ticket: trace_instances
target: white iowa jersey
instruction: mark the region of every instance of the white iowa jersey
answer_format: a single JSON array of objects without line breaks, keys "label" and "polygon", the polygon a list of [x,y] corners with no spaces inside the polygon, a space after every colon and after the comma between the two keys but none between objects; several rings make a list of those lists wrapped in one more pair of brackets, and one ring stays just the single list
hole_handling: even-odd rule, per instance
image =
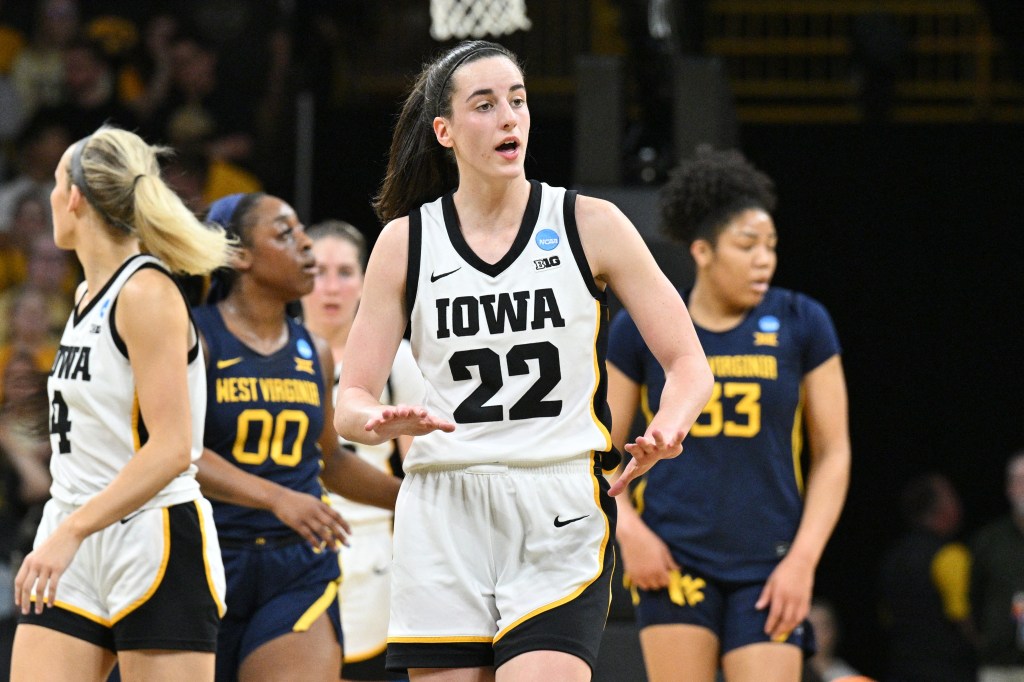
[{"label": "white iowa jersey", "polygon": [[[379,401],[386,404],[421,405],[423,400],[423,380],[416,365],[408,342],[403,339],[396,354],[391,373]],[[351,523],[360,523],[390,519],[394,514],[389,510],[358,503],[333,493],[329,493],[332,505]],[[367,445],[341,440],[346,445],[353,448],[360,457],[385,473],[393,474],[391,459],[395,446],[394,440],[375,445]],[[342,362],[336,362],[335,367],[334,396],[336,402]]]},{"label": "white iowa jersey", "polygon": [[408,472],[424,466],[497,462],[526,464],[556,461],[610,449],[604,358],[607,311],[604,293],[596,286],[584,255],[575,222],[575,193],[531,181],[532,189],[518,234],[506,255],[492,265],[478,258],[463,239],[451,193],[411,213],[406,305],[410,313],[412,350],[425,380],[425,407],[432,413],[457,424],[454,433],[435,432],[415,438],[404,467]]},{"label": "white iowa jersey", "polygon": [[[140,269],[149,267],[167,271],[157,259],[148,255],[137,255],[127,260],[83,310],[74,310],[66,325],[48,382],[50,421],[52,497],[71,505],[83,504],[109,484],[147,439],[144,417],[139,410],[134,378],[124,343],[114,328],[117,298],[126,281]],[[206,401],[205,372],[201,348],[193,330],[188,370],[192,425],[192,462],[201,455]],[[163,507],[199,498],[199,488],[194,476],[196,468],[194,464],[186,472],[178,476],[142,508]],[[182,300],[168,301],[168,306],[182,305]]]}]

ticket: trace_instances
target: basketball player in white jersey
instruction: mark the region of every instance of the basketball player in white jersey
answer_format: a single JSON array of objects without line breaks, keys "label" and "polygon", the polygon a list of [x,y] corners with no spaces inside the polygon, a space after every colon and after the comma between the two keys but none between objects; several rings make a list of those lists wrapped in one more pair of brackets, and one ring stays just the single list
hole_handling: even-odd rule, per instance
[{"label": "basketball player in white jersey", "polygon": [[132,133],[104,126],[66,151],[57,167],[51,200],[56,245],[75,252],[85,272],[49,378],[52,499],[47,503],[32,552],[26,558],[15,580],[15,599],[22,613],[15,640],[11,679],[21,681],[48,679],[105,680],[117,661],[123,680],[179,679],[212,681],[217,630],[223,612],[224,576],[210,506],[200,495],[194,463],[201,453],[205,395],[204,362],[185,299],[168,272],[205,273],[228,262],[233,247],[223,232],[203,227],[161,179],[156,149]]},{"label": "basketball player in white jersey", "polygon": [[[397,503],[388,665],[415,680],[590,680],[608,608],[615,512],[610,496],[661,459],[679,455],[682,439],[710,396],[712,377],[683,303],[630,223],[612,204],[526,179],[524,165],[531,124],[523,75],[515,56],[499,44],[475,41],[461,43],[424,68],[406,101],[394,132],[387,176],[374,206],[386,225],[371,256],[341,378],[335,424],[348,440],[377,444],[401,434],[416,436],[405,463],[406,477]],[[606,286],[611,286],[638,324],[668,376],[667,397],[646,433],[625,447],[634,458],[611,491],[599,471],[615,466],[605,400],[604,338]],[[427,384],[423,405],[383,405],[377,400],[408,321],[413,352]]]}]

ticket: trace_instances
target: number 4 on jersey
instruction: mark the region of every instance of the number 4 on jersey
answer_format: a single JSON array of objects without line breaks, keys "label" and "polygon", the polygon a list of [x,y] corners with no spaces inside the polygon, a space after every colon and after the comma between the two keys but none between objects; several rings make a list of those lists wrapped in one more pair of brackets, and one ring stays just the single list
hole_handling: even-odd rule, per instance
[{"label": "number 4 on jersey", "polygon": [[51,405],[49,433],[59,435],[59,454],[69,454],[71,451],[71,443],[68,435],[71,429],[71,423],[69,417],[69,410],[67,405],[62,396],[60,391],[55,391]]}]

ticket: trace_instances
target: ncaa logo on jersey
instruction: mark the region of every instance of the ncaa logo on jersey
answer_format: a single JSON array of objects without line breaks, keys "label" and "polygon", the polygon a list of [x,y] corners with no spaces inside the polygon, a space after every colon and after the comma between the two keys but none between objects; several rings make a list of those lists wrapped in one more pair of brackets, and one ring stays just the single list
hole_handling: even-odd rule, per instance
[{"label": "ncaa logo on jersey", "polygon": [[560,241],[557,233],[550,229],[543,229],[536,234],[535,239],[536,244],[542,249],[546,251],[550,251],[554,249],[558,246]]},{"label": "ncaa logo on jersey", "polygon": [[299,339],[296,343],[296,348],[298,353],[302,358],[309,359],[313,357],[313,352],[311,347],[309,343],[304,339]]},{"label": "ncaa logo on jersey", "polygon": [[758,320],[758,326],[760,331],[754,331],[754,346],[765,346],[778,347],[778,331],[781,327],[781,323],[777,317],[770,315],[765,315]]}]

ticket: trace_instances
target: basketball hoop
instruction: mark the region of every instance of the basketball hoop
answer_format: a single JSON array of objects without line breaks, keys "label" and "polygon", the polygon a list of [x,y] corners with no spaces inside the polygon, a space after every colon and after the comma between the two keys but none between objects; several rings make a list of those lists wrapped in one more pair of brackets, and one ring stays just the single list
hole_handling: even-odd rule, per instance
[{"label": "basketball hoop", "polygon": [[530,30],[531,23],[526,14],[525,0],[430,0],[431,24],[431,36],[438,41],[444,41],[449,39],[480,38],[488,36],[500,36],[520,30]]}]

